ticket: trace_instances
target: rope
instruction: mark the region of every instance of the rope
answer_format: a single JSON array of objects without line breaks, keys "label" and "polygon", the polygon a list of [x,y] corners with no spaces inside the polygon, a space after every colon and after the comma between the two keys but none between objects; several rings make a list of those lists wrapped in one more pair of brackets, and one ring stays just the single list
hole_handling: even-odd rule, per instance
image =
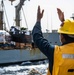
[{"label": "rope", "polygon": [[3,4],[3,0],[2,1],[2,7],[4,7],[4,9],[5,13],[8,26],[10,28],[7,16],[4,3]]}]

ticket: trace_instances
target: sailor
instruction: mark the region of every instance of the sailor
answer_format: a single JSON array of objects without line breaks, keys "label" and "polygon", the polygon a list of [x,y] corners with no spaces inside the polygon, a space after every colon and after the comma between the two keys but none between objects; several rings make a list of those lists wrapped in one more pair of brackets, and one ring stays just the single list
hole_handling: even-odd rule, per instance
[{"label": "sailor", "polygon": [[60,20],[61,22],[60,28],[58,30],[59,36],[61,37],[59,37],[61,42],[61,46],[56,45],[52,45],[47,41],[49,40],[46,40],[43,36],[41,29],[41,20],[43,16],[44,11],[43,9],[41,13],[40,5],[39,7],[38,5],[37,17],[37,21],[32,31],[33,38],[34,42],[40,50],[42,52],[46,55],[49,61],[49,66],[47,75],[74,75],[74,21],[72,20],[73,21],[69,20],[65,20],[64,17],[64,13],[58,8],[57,7],[57,12]]}]

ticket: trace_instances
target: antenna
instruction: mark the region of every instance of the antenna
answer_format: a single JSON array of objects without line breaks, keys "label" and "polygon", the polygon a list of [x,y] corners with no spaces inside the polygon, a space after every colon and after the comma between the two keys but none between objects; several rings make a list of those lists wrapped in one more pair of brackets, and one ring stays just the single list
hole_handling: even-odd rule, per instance
[{"label": "antenna", "polygon": [[52,9],[51,12],[51,33],[52,31],[52,26],[53,28],[52,23]]}]

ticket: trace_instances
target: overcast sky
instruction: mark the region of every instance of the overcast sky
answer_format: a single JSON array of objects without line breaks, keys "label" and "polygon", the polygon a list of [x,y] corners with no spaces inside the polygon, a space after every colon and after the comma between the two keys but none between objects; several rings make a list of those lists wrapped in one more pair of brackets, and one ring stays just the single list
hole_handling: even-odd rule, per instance
[{"label": "overcast sky", "polygon": [[[71,14],[74,13],[74,0],[29,0],[31,1],[26,0],[24,3],[23,7],[25,16],[27,23],[29,31],[30,30],[32,30],[34,25],[35,25],[36,19],[37,8],[39,4],[41,6],[41,10],[42,9],[46,10],[44,11],[44,15],[41,21],[42,25],[42,30],[45,31],[46,31],[46,29],[50,30],[51,31],[53,29],[58,29],[58,27],[59,27],[61,22],[60,22],[58,18],[57,11],[56,9],[59,8],[63,11],[65,15],[65,19],[69,18],[73,15]],[[13,3],[13,5],[10,4],[12,3],[8,0],[3,0],[4,2],[6,13],[8,20],[9,26],[8,26],[6,18],[6,15],[4,19],[7,27],[8,29],[12,26],[15,25],[15,7],[19,2],[21,0],[15,0]],[[25,21],[24,17],[22,16],[24,16],[22,12],[22,9],[21,12],[21,27],[27,27]]]}]

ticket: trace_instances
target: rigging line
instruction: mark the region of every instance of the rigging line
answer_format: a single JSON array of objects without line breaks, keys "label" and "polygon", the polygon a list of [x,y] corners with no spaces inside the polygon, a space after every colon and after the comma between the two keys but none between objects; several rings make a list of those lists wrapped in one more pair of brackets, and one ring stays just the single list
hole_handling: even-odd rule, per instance
[{"label": "rigging line", "polygon": [[6,17],[7,23],[10,30],[9,22],[7,16],[5,6],[3,2],[3,5]]},{"label": "rigging line", "polygon": [[28,29],[28,25],[25,17],[24,11],[22,6],[22,9],[25,21],[27,27]]}]

